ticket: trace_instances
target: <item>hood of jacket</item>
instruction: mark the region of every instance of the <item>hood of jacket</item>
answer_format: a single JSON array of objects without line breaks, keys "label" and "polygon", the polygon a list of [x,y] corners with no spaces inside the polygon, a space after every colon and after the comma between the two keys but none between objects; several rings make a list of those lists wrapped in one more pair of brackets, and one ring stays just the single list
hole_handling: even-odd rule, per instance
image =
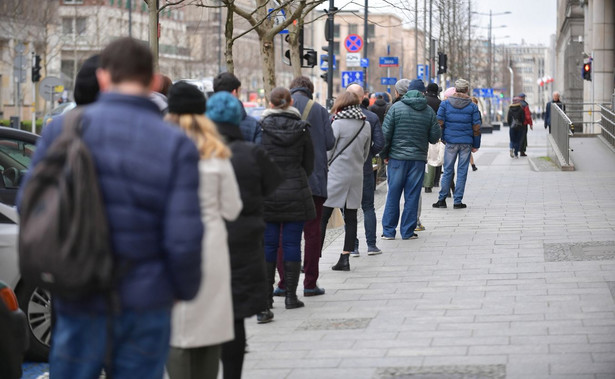
[{"label": "hood of jacket", "polygon": [[376,99],[375,103],[374,104],[378,106],[386,106],[387,104],[387,102],[383,99]]},{"label": "hood of jacket", "polygon": [[263,114],[263,118],[261,121],[261,125],[263,132],[270,140],[274,145],[283,146],[290,146],[303,138],[307,130],[308,123],[301,120],[301,116],[296,108],[290,107],[286,109],[268,109]]},{"label": "hood of jacket", "polygon": [[420,111],[427,107],[427,103],[426,99],[422,93],[416,90],[410,90],[402,97],[401,101],[405,104],[410,106],[414,109]]},{"label": "hood of jacket", "polygon": [[463,109],[464,108],[471,103],[472,103],[471,98],[466,94],[457,92],[452,96],[448,98],[449,103],[455,108],[459,109]]}]

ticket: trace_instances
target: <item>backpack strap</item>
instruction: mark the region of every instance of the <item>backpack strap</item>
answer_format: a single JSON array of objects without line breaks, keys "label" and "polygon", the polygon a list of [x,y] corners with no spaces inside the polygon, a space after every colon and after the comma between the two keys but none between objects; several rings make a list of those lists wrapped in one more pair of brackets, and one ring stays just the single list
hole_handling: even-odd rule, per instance
[{"label": "backpack strap", "polygon": [[312,108],[314,104],[314,100],[310,99],[309,99],[303,111],[301,116],[301,120],[306,121]]}]

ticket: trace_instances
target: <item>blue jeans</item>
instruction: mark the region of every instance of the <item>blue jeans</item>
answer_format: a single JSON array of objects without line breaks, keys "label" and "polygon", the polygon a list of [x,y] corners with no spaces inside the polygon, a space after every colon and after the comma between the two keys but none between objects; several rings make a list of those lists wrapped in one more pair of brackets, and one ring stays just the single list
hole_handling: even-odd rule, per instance
[{"label": "blue jeans", "polygon": [[470,160],[472,146],[469,144],[458,144],[446,143],[443,168],[443,173],[441,181],[441,188],[439,192],[439,200],[444,200],[449,192],[451,180],[454,173],[455,162],[459,159],[457,167],[457,180],[454,193],[454,203],[458,204],[462,203],[467,175],[468,168]]},{"label": "blue jeans", "polygon": [[514,149],[514,156],[518,156],[519,153],[521,148],[521,144],[523,136],[523,129],[521,128],[510,128],[510,132],[511,148]]},{"label": "blue jeans", "polygon": [[[144,311],[124,311],[120,314],[113,316],[113,336],[112,347],[113,355],[112,370],[114,379],[144,378],[162,378],[169,349],[171,309]],[[107,315],[101,314],[65,314],[57,312],[55,321],[50,353],[50,378],[88,379],[98,378],[105,364],[106,348],[108,342]]]},{"label": "blue jeans", "polygon": [[[367,245],[369,247],[376,247],[376,231],[377,223],[374,204],[375,180],[373,173],[364,173],[363,180],[363,189],[361,207],[363,212],[365,233]],[[359,244],[358,238],[356,240],[356,248]]]},{"label": "blue jeans", "polygon": [[297,262],[301,262],[301,238],[303,231],[304,221],[296,221],[292,222],[267,222],[264,236],[265,248],[265,258],[267,262],[277,262],[277,252],[280,245],[280,236],[282,236],[282,246],[284,261]]},{"label": "blue jeans", "polygon": [[387,174],[388,192],[382,221],[383,229],[383,235],[394,238],[399,220],[400,212],[399,208],[401,195],[403,190],[404,196],[404,207],[401,219],[400,232],[402,238],[406,239],[411,237],[414,233],[417,223],[417,219],[418,207],[424,175],[425,165],[425,161],[417,161],[389,159]]}]

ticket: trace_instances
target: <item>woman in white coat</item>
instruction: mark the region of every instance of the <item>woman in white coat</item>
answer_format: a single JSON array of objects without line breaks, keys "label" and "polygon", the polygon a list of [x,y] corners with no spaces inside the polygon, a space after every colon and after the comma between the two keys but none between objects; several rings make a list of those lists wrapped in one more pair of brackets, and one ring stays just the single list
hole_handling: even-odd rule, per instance
[{"label": "woman in white coat", "polygon": [[331,269],[339,271],[349,271],[349,254],[354,250],[357,231],[357,210],[361,206],[363,182],[363,166],[369,154],[371,143],[371,127],[360,107],[360,100],[357,95],[351,92],[345,92],[337,98],[332,108],[333,116],[332,128],[336,140],[334,148],[328,153],[329,170],[327,180],[327,190],[328,196],[323,207],[323,214],[321,222],[321,247],[324,242],[327,223],[335,207],[344,210],[344,219],[346,227],[343,251],[340,255],[339,261]]},{"label": "woman in white coat", "polygon": [[199,193],[202,220],[205,227],[202,252],[202,283],[196,298],[187,302],[178,302],[173,309],[172,320],[171,348],[167,364],[167,369],[171,379],[217,379],[221,350],[221,344],[234,339],[230,263],[225,220],[231,221],[236,219],[242,208],[240,195],[234,172],[229,159],[231,154],[229,148],[225,145],[214,124],[204,116],[205,108],[205,97],[197,88],[184,82],[179,82],[169,90],[169,113],[165,119],[177,125],[193,139],[201,155]]}]

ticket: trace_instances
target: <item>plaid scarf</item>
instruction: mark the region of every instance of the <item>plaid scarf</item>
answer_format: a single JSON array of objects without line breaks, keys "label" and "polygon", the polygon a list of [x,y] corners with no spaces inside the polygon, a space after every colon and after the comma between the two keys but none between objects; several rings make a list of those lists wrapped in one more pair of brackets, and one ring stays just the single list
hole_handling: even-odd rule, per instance
[{"label": "plaid scarf", "polygon": [[361,109],[359,104],[355,105],[351,105],[344,108],[340,110],[333,116],[333,120],[344,119],[352,119],[365,120],[366,118]]}]

